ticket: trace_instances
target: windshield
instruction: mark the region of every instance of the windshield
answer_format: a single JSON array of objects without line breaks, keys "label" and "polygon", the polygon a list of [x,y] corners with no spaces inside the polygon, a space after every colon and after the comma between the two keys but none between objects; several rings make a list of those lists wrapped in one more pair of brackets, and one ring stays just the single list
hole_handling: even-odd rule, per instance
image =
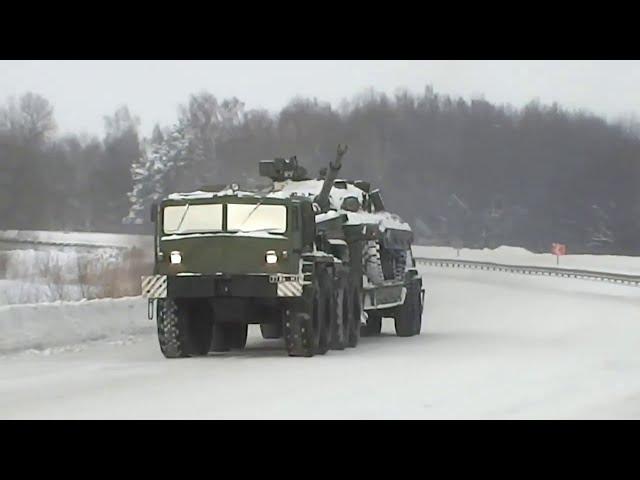
[{"label": "windshield", "polygon": [[222,231],[222,226],[223,208],[222,204],[186,204],[188,205],[169,206],[164,209],[163,220],[163,229],[165,233],[170,234],[201,233],[215,231]]},{"label": "windshield", "polygon": [[227,230],[247,232],[264,231],[274,233],[285,233],[287,225],[287,208],[283,205],[263,205],[259,203],[257,204],[227,204]]}]

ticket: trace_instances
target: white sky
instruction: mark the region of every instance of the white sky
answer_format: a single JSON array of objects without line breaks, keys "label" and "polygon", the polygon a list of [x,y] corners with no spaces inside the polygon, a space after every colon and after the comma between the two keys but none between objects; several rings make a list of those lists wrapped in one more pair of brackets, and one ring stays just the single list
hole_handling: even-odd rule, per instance
[{"label": "white sky", "polygon": [[189,94],[204,90],[210,91],[219,99],[234,96],[245,102],[247,108],[266,108],[275,112],[297,94],[330,102],[336,107],[343,98],[349,98],[369,87],[392,94],[398,87],[419,93],[430,83],[438,93],[469,98],[480,95],[494,103],[510,103],[519,107],[536,97],[545,104],[555,101],[568,108],[583,108],[613,119],[619,116],[640,113],[640,61],[315,61],[72,61],[48,60],[44,61],[0,61],[0,102],[4,102],[7,97],[33,91],[46,97],[53,103],[59,131],[103,135],[103,115],[113,113],[118,106],[125,104],[142,120],[142,133],[148,135],[155,121],[166,125],[176,120],[178,104],[186,102]]}]

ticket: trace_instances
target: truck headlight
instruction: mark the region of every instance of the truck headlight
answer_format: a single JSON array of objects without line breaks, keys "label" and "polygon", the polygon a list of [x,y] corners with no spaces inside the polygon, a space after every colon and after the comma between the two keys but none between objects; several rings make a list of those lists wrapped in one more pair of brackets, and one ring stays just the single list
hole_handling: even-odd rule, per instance
[{"label": "truck headlight", "polygon": [[170,254],[170,260],[171,264],[180,264],[182,259],[181,254],[179,251],[172,251]]},{"label": "truck headlight", "polygon": [[277,263],[278,258],[276,252],[272,250],[270,250],[266,252],[265,257],[267,263],[269,264],[273,264]]}]

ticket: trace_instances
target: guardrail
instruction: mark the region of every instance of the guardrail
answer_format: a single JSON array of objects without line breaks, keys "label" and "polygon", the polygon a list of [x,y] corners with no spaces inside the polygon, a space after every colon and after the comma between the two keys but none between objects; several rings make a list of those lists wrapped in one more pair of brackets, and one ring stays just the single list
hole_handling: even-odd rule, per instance
[{"label": "guardrail", "polygon": [[[153,236],[141,235],[96,234],[80,234],[81,238],[77,238],[75,234],[70,235],[60,232],[43,232],[53,238],[39,238],[38,232],[0,231],[0,250],[12,247],[24,248],[28,246],[65,247],[76,247],[88,249],[97,248],[106,248],[127,249],[133,246],[152,248],[153,242]],[[627,285],[640,286],[640,276],[634,275],[576,269],[522,265],[504,264],[467,260],[414,256],[417,265],[426,265],[440,267],[473,269],[535,275],[594,280]]]},{"label": "guardrail", "polygon": [[144,248],[153,248],[153,237],[146,235],[113,234],[82,232],[29,231],[0,231],[0,250],[39,248],[72,247],[90,250],[103,248],[120,249],[129,249],[133,247]]},{"label": "guardrail", "polygon": [[415,260],[418,265],[425,265],[450,268],[461,268],[524,274],[527,275],[539,275],[592,280],[636,286],[640,286],[640,276],[615,273],[586,270],[561,268],[534,266],[503,264],[488,262],[422,257],[415,257]]}]

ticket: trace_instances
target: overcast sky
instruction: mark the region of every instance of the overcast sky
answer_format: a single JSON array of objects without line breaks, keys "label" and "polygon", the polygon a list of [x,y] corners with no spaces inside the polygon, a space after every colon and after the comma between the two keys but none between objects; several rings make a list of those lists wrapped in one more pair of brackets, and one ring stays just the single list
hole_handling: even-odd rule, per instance
[{"label": "overcast sky", "polygon": [[148,134],[156,121],[164,125],[174,122],[178,104],[186,102],[189,94],[206,89],[220,99],[234,95],[246,103],[246,108],[263,108],[276,111],[297,94],[331,102],[335,107],[342,100],[371,87],[391,94],[398,88],[404,87],[415,92],[422,92],[425,86],[431,84],[436,92],[469,98],[482,95],[489,101],[520,106],[535,98],[545,103],[556,101],[568,108],[583,108],[610,118],[640,113],[640,61],[287,61],[0,61],[0,102],[4,102],[7,97],[33,91],[47,97],[55,106],[55,116],[61,132],[81,132],[103,135],[103,115],[113,113],[118,106],[125,104],[141,118],[143,134]]}]

